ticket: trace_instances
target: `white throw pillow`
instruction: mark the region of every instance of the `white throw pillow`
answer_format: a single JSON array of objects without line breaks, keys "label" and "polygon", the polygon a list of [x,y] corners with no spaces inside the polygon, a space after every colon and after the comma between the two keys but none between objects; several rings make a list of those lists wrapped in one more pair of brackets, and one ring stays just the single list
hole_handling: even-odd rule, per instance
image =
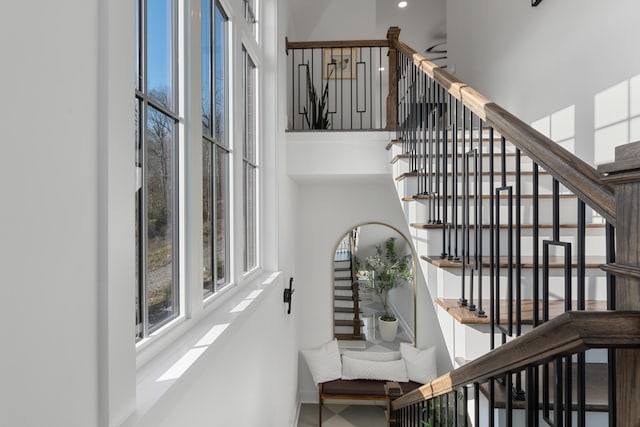
[{"label": "white throw pillow", "polygon": [[334,340],[316,349],[302,350],[302,353],[311,372],[314,382],[317,384],[338,379],[342,376],[342,370],[341,359],[338,344],[338,340]]},{"label": "white throw pillow", "polygon": [[408,376],[411,381],[425,384],[431,381],[437,377],[437,370],[435,346],[422,350],[420,350],[407,343],[400,343],[400,351],[402,358],[405,362]]},{"label": "white throw pillow", "polygon": [[408,377],[405,363],[403,360],[387,361],[375,361],[355,359],[347,357],[343,357],[343,366],[342,379],[349,380],[361,379],[394,381],[401,382],[408,382]]},{"label": "white throw pillow", "polygon": [[354,359],[376,361],[391,361],[400,359],[400,352],[398,351],[379,352],[361,351],[344,351],[343,357],[348,357]]}]

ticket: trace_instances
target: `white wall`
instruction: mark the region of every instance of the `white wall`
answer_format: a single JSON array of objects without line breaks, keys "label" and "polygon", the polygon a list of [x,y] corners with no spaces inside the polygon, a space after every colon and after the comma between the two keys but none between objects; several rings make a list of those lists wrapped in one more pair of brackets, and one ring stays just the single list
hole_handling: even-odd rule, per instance
[{"label": "white wall", "polygon": [[281,286],[266,288],[264,298],[251,314],[238,324],[232,324],[230,334],[224,335],[215,344],[217,349],[206,353],[191,366],[180,381],[173,386],[136,425],[140,427],[211,426],[236,426],[240,427],[267,426],[292,426],[294,422],[297,373],[294,342],[291,338],[294,334],[294,324],[282,302]]},{"label": "white wall", "polygon": [[[409,237],[408,229],[390,174],[386,180],[363,181],[355,179],[332,183],[319,181],[299,183],[299,213],[301,220],[297,231],[298,241],[298,250],[296,258],[297,283],[295,313],[297,321],[299,345],[301,349],[317,347],[333,338],[332,296],[333,252],[338,241],[353,226],[368,222],[380,222],[393,226]],[[419,347],[438,346],[438,363],[440,372],[446,372],[450,366],[447,360],[446,350],[423,276],[418,273],[417,311],[418,332],[417,341]],[[303,402],[317,400],[317,390],[305,363],[300,357],[299,390]]]},{"label": "white wall", "polygon": [[[0,166],[2,205],[0,212],[0,253],[4,304],[0,314],[0,426],[119,426],[141,400],[136,387],[136,351],[134,339],[134,198],[135,179],[133,157],[133,3],[129,0],[110,1],[72,0],[63,2],[16,2],[6,6],[0,16],[0,49],[3,53],[0,116],[0,129],[3,139]],[[186,376],[143,419],[151,425],[201,425],[216,420],[228,420],[228,425],[291,425],[294,417],[297,382],[297,354],[294,319],[283,312],[282,283],[272,287],[220,352],[208,354],[213,364],[200,363],[197,375]],[[268,219],[263,225],[267,233],[263,243],[269,269],[282,269],[286,277],[293,274],[294,237],[288,228],[275,226],[280,219],[293,218],[295,183],[278,192],[277,184],[290,182],[282,166],[284,155],[274,147],[284,136],[284,108],[279,105],[277,78],[286,26],[275,34],[276,16],[287,17],[287,1],[281,1],[281,12],[275,0],[263,2],[269,15],[271,38],[263,40],[265,85],[272,91],[265,94],[263,138],[261,142],[273,148],[265,151],[265,181],[270,189],[262,206]],[[180,350],[168,344],[166,354]],[[198,326],[188,318],[181,325]],[[242,408],[239,404],[238,394],[246,398]],[[276,383],[280,392],[270,393]]]},{"label": "white wall", "polygon": [[2,137],[2,152],[0,156],[0,184],[2,199],[0,214],[0,253],[2,277],[3,303],[0,312],[0,379],[0,425],[45,425],[96,426],[98,413],[97,290],[98,177],[96,173],[98,153],[98,35],[97,22],[98,0],[70,0],[65,2],[19,2],[6,4],[0,18],[0,50],[3,56],[0,89],[3,101],[0,106],[0,133]]},{"label": "white wall", "polygon": [[446,38],[446,0],[417,0],[409,1],[409,5],[403,9],[397,8],[397,1],[379,0],[332,0],[321,2],[313,0],[297,0],[292,7],[293,22],[289,36],[290,40],[297,41],[384,39],[389,26],[397,26],[401,28],[401,39],[420,52],[435,43]]},{"label": "white wall", "polygon": [[640,58],[634,48],[640,38],[636,17],[640,14],[640,3],[634,0],[623,0],[612,2],[586,2],[578,0],[555,1],[546,0],[533,9],[528,1],[492,0],[477,2],[450,0],[447,4],[447,28],[450,66],[454,67],[458,77],[528,122],[533,122],[554,140],[559,139],[569,146],[574,145],[576,154],[588,162],[601,163],[612,159],[613,146],[640,139]]}]

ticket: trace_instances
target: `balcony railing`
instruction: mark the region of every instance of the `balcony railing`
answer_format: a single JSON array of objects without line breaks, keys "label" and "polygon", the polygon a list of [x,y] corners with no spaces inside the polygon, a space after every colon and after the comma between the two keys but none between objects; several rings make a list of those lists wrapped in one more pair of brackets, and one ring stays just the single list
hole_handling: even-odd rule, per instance
[{"label": "balcony railing", "polygon": [[306,130],[379,130],[395,129],[396,112],[395,107],[396,62],[395,49],[389,48],[390,40],[381,40],[329,41],[322,42],[286,42],[287,53],[289,60],[288,70],[290,87],[288,103],[288,129],[297,131]]}]

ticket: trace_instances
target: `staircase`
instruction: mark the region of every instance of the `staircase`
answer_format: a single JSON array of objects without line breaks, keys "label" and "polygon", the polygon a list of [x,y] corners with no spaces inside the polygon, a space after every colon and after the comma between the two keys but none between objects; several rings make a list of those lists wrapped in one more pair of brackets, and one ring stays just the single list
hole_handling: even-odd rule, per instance
[{"label": "staircase", "polygon": [[[391,402],[390,425],[559,426],[640,425],[640,373],[640,223],[640,142],[616,148],[616,162],[599,167],[598,171],[399,40],[400,28],[390,27],[385,40],[286,43],[294,71],[306,52],[320,56],[326,49],[349,47],[361,53],[375,46],[388,58],[388,92],[385,105],[378,108],[384,129],[396,131],[396,139],[388,145],[398,194],[439,323],[443,334],[454,369],[420,388]],[[349,267],[336,264],[335,310],[349,311],[347,319],[335,319],[335,328],[353,326],[359,333],[357,288],[348,290],[338,272]],[[339,111],[338,116],[351,115],[351,111]]]},{"label": "staircase", "polygon": [[364,347],[365,337],[363,331],[364,325],[360,303],[359,287],[355,281],[353,258],[357,233],[357,230],[351,230],[339,244],[334,257],[333,293],[334,305],[334,337],[340,341],[342,346],[357,347]]},{"label": "staircase", "polygon": [[[549,272],[544,297],[536,283],[541,283],[543,242],[555,239],[573,247],[578,244],[578,197],[555,183],[551,175],[541,170],[534,173],[533,162],[518,155],[513,147],[503,146],[502,138],[494,133],[490,139],[488,130],[473,128],[464,134],[440,136],[439,150],[432,146],[431,158],[435,157],[435,151],[450,152],[439,168],[452,171],[440,176],[439,188],[448,187],[447,203],[442,192],[419,191],[420,186],[429,187],[430,174],[420,174],[412,170],[411,158],[404,153],[404,140],[394,140],[388,145],[396,187],[430,293],[433,298],[450,356],[458,367],[487,353],[502,340],[506,341],[530,331],[534,325],[559,316],[567,310],[567,304],[575,310],[579,305],[590,311],[607,309],[607,274],[599,268],[606,263],[606,225],[599,215],[589,212],[589,221],[584,224],[585,248],[584,267],[587,286],[584,300],[576,301],[578,257],[550,247],[547,268]],[[586,382],[585,410],[592,425],[607,425],[608,398],[607,351],[591,350],[584,365]],[[487,382],[479,387],[484,411],[493,392],[493,405],[504,419],[509,394],[515,396],[510,409],[514,425],[524,425],[524,372],[520,372],[508,388],[504,381],[494,383],[492,393]],[[553,364],[548,369],[539,371],[540,381],[548,391],[539,395],[540,408],[544,396],[550,396],[548,405],[553,407]],[[500,194],[494,189],[511,187],[512,195]],[[565,289],[566,271],[571,273],[571,289]],[[572,362],[572,382],[577,380],[577,365]],[[468,152],[478,152],[469,168]],[[427,153],[421,156],[423,163],[431,163]],[[572,398],[575,408],[577,392],[574,384]],[[497,263],[488,255],[492,253],[499,256]],[[560,221],[554,227],[554,210]],[[431,188],[435,188],[435,177],[431,177]],[[491,323],[490,310],[497,321]],[[445,204],[447,221],[443,221]],[[571,295],[568,303],[564,295]]]},{"label": "staircase", "polygon": [[[636,402],[628,397],[638,389],[625,378],[640,364],[639,351],[620,349],[640,345],[640,326],[636,320],[640,306],[637,221],[622,220],[620,204],[638,206],[639,202],[617,198],[612,183],[620,192],[626,183],[639,182],[640,143],[621,149],[618,162],[598,171],[428,60],[398,39],[398,31],[389,29],[390,57],[397,57],[397,86],[390,90],[389,101],[397,104],[397,139],[389,144],[396,187],[445,340],[454,370],[392,403],[392,425],[473,425],[477,426],[546,425],[636,425],[640,420]],[[625,340],[617,340],[618,326],[609,313],[631,325]],[[614,232],[626,262],[622,270],[617,270]],[[623,190],[631,197],[638,198],[637,186]],[[619,298],[621,284],[628,299]],[[613,273],[627,278],[616,283]],[[634,311],[610,311],[623,306]],[[636,156],[632,161],[621,160],[628,155]]]}]

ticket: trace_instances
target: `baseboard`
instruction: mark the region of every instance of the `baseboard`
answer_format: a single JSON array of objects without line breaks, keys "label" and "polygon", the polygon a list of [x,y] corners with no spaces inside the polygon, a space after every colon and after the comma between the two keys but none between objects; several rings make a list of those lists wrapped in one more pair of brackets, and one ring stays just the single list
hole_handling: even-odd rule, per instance
[{"label": "baseboard", "polygon": [[301,402],[299,398],[298,398],[296,406],[296,411],[293,418],[293,422],[291,426],[292,427],[297,427],[299,422],[300,411],[302,402]]},{"label": "baseboard", "polygon": [[415,331],[410,327],[408,322],[400,315],[398,313],[399,311],[395,305],[390,301],[389,304],[390,310],[397,319],[400,325],[409,337],[411,341],[415,343]]},{"label": "baseboard", "polygon": [[299,394],[299,402],[302,403],[318,403],[318,391],[316,390],[314,391],[300,391]]}]

